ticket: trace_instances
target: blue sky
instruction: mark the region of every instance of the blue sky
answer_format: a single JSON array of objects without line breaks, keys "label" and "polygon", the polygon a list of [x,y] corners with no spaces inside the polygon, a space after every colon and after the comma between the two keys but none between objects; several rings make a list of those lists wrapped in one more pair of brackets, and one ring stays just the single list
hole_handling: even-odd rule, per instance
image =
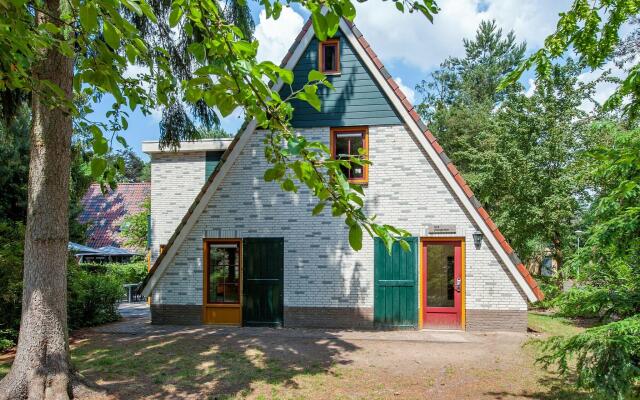
[{"label": "blue sky", "polygon": [[[463,54],[462,38],[473,36],[478,25],[482,20],[493,19],[506,31],[514,30],[519,41],[526,41],[530,52],[541,46],[545,37],[554,30],[560,12],[570,7],[570,0],[540,0],[529,2],[518,0],[439,0],[441,11],[430,24],[423,16],[416,14],[402,14],[396,11],[392,3],[378,0],[370,0],[365,3],[356,3],[358,13],[355,22],[387,68],[409,97],[419,101],[413,90],[416,84],[426,77],[448,56],[459,56]],[[256,2],[249,0],[253,16],[257,26],[255,36],[261,42],[258,57],[279,63],[302,26],[308,14],[297,6],[292,9],[285,9],[278,21],[267,20]],[[122,134],[135,152],[148,159],[141,151],[141,141],[146,140],[157,140],[159,136],[159,112],[145,117],[139,111],[131,114],[127,131]],[[242,116],[239,111],[223,120],[223,127],[230,132],[235,132],[242,123]],[[106,96],[100,104],[94,105],[93,119],[102,120],[110,107],[112,98]],[[531,75],[524,76],[523,84],[528,85]]]}]

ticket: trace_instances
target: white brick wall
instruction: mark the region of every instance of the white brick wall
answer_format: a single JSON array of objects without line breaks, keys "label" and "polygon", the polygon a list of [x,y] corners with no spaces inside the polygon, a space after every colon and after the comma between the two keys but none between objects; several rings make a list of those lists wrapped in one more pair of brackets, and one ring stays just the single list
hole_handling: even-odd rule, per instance
[{"label": "white brick wall", "polygon": [[177,152],[169,152],[165,153],[151,153],[151,238],[152,262],[158,257],[160,244],[166,244],[205,182],[205,152],[197,152],[181,153]]},{"label": "white brick wall", "polygon": [[[285,306],[326,306],[373,307],[373,239],[365,237],[362,250],[354,253],[348,245],[347,230],[342,220],[331,217],[329,209],[316,218],[310,215],[316,202],[305,189],[296,194],[283,193],[277,184],[264,182],[262,177],[267,165],[263,157],[262,132],[257,132],[248,143],[209,204],[154,290],[153,301],[157,304],[202,304],[202,237],[215,235],[217,229],[236,231],[239,237],[285,237]],[[466,236],[466,309],[526,310],[527,306],[524,295],[485,241],[479,251],[474,248],[472,234],[476,228],[435,169],[404,126],[381,126],[369,128],[370,156],[373,163],[369,172],[369,185],[365,188],[367,213],[379,215],[377,220],[407,229],[416,236],[430,224],[457,224],[458,232]],[[299,130],[311,140],[329,141],[329,128]],[[170,196],[177,195],[175,188]]]}]

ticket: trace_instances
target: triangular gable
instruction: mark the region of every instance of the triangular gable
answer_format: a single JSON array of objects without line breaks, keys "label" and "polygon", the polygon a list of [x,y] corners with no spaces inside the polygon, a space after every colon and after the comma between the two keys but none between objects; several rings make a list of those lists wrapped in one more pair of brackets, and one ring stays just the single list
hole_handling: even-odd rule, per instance
[{"label": "triangular gable", "polygon": [[[404,122],[443,177],[445,181],[483,233],[486,239],[510,272],[530,301],[542,300],[544,296],[537,284],[480,203],[448,157],[393,79],[363,36],[354,24],[341,19],[340,30],[349,43],[356,52]],[[238,134],[223,155],[220,162],[203,187],[167,244],[164,253],[159,256],[143,283],[142,295],[148,296],[166,269],[184,240],[217,189],[224,176],[229,170],[256,127],[256,122],[252,120],[242,132]],[[302,30],[285,56],[281,65],[292,70],[314,37],[311,21],[307,20]],[[273,90],[279,90],[282,86],[280,81]]]},{"label": "triangular gable", "polygon": [[[339,46],[340,62],[340,74],[327,74],[327,80],[334,86],[333,90],[321,85],[318,89],[318,95],[322,100],[319,111],[304,101],[293,99],[291,103],[294,109],[291,121],[291,125],[295,128],[340,127],[349,126],[403,125],[400,117],[378,83],[373,77],[361,58],[339,29],[334,38]],[[305,85],[310,71],[319,69],[319,55],[320,41],[314,36],[292,70],[294,77],[293,87],[285,86],[280,90],[280,97],[285,98]]]}]

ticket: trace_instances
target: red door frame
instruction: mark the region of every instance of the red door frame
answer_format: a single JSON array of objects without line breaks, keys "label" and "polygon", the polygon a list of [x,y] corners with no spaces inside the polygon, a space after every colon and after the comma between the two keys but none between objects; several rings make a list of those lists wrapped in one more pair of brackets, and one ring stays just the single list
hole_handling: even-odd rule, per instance
[{"label": "red door frame", "polygon": [[[462,256],[463,258],[462,240],[429,240],[427,239],[422,241],[422,283],[423,291],[422,295],[423,323],[423,327],[428,328],[437,328],[462,329],[462,303],[463,287],[464,283],[462,267]],[[459,279],[460,281],[460,286],[459,290],[454,289],[454,307],[429,307],[427,303],[427,286],[428,256],[427,245],[450,245],[454,247],[454,282]]]}]

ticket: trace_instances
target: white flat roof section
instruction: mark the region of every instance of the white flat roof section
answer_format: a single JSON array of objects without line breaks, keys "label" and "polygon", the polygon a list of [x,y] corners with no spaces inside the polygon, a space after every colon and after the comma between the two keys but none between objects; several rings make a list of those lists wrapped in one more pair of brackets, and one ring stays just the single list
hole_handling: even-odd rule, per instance
[{"label": "white flat roof section", "polygon": [[189,141],[181,142],[180,148],[173,150],[169,148],[161,149],[158,141],[142,141],[142,151],[147,154],[160,153],[180,153],[189,152],[212,151],[225,151],[234,138],[226,138],[224,139],[204,139],[196,141]]}]

